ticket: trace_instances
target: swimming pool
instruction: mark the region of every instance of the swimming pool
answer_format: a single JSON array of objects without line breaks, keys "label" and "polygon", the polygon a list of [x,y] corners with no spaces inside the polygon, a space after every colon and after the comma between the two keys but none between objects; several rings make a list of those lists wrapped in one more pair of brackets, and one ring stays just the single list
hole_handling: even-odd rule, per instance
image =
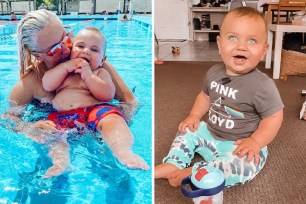
[{"label": "swimming pool", "polygon": [[[0,147],[0,203],[24,203],[47,204],[101,203],[151,203],[152,197],[152,171],[130,170],[118,165],[108,148],[92,134],[87,134],[83,136],[70,139],[72,171],[59,177],[46,180],[42,179],[46,169],[50,164],[45,147],[35,143],[20,134],[13,132],[0,123],[1,140]],[[64,25],[70,24],[76,34],[82,27],[91,26],[99,28],[107,38],[107,58],[116,69],[130,88],[134,90],[134,93],[141,103],[139,110],[133,118],[130,127],[135,137],[134,151],[146,160],[152,168],[151,156],[152,152],[151,132],[152,128],[152,98],[151,94],[152,82],[151,76],[152,70],[152,34],[150,30],[134,22],[106,21],[97,21],[64,21]],[[10,37],[0,39],[0,88],[0,115],[8,108],[8,97],[12,87],[16,82],[19,76],[17,57],[16,38],[13,33],[9,33]],[[32,104],[27,109],[23,116],[28,120],[35,120],[46,113],[44,106]]]}]

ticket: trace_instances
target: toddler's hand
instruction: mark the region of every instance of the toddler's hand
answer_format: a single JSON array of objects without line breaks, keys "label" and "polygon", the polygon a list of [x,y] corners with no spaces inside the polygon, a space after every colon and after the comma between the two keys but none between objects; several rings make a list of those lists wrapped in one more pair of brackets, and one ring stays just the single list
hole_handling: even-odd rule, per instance
[{"label": "toddler's hand", "polygon": [[248,138],[240,139],[234,142],[235,145],[238,145],[236,149],[233,151],[233,155],[237,155],[240,159],[241,158],[247,154],[246,162],[250,162],[254,157],[254,162],[257,166],[258,165],[260,160],[259,154],[260,150],[261,149],[260,144],[250,137]]},{"label": "toddler's hand", "polygon": [[92,75],[92,71],[90,66],[88,62],[86,60],[82,60],[79,64],[79,66],[78,64],[79,69],[77,69],[73,72],[81,74],[81,78],[85,81],[86,79]]},{"label": "toddler's hand", "polygon": [[186,127],[188,127],[190,131],[194,132],[194,131],[198,129],[198,126],[200,122],[200,119],[195,115],[190,115],[180,123],[178,129],[179,131],[185,134],[186,132]]},{"label": "toddler's hand", "polygon": [[72,59],[64,63],[66,63],[66,68],[68,73],[75,72],[75,70],[79,69],[80,67],[80,65],[79,64],[83,62],[84,61],[85,61],[84,59],[80,58],[74,58],[76,59]]}]

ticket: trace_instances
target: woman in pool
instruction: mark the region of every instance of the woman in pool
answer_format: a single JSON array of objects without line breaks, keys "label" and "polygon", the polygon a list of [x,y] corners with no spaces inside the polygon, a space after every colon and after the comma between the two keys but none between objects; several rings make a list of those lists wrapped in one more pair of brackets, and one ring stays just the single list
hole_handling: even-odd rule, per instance
[{"label": "woman in pool", "polygon": [[[49,69],[51,69],[70,56],[71,41],[64,40],[66,33],[60,19],[52,12],[43,9],[40,10],[29,12],[19,23],[17,32],[20,68],[20,79],[11,92],[10,98],[12,105],[20,106],[30,103],[34,98],[39,100],[42,102],[50,102],[54,95],[54,93],[45,91],[42,86],[42,75]],[[116,87],[116,91],[115,98],[128,104],[133,114],[137,107],[137,100],[111,64],[106,61],[103,66],[111,75],[113,81]],[[34,56],[34,60],[32,60],[31,56]]]},{"label": "woman in pool", "polygon": [[[21,106],[30,103],[33,99],[37,99],[43,102],[51,102],[54,96],[54,93],[45,91],[42,86],[42,77],[46,71],[53,68],[62,61],[69,57],[72,44],[71,34],[67,34],[59,18],[52,12],[42,9],[43,10],[32,11],[22,18],[18,25],[17,34],[17,39],[19,55],[20,71],[20,79],[14,87],[10,95],[10,101],[13,106]],[[130,112],[126,113],[129,118],[137,108],[137,100],[110,63],[106,62],[102,65],[110,74],[116,87],[115,99],[126,102],[126,107]],[[47,121],[39,121],[35,123],[35,126],[42,129],[51,130],[56,130],[54,122]],[[60,141],[55,148],[52,149],[55,151],[64,151],[62,157],[68,154],[69,149],[65,141]],[[54,163],[60,163],[64,158],[57,158],[53,152],[50,152],[49,155]],[[65,164],[60,165],[65,166]]]}]

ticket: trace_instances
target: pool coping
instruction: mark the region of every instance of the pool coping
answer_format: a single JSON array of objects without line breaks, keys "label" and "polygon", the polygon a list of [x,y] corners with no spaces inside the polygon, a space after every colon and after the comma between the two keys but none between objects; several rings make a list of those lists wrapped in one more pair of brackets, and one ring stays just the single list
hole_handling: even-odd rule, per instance
[{"label": "pool coping", "polygon": [[[110,20],[118,20],[118,16],[120,20],[124,18],[121,17],[125,14],[121,14],[119,15],[70,15],[60,16],[58,17],[62,20],[77,20],[75,21],[85,20],[85,21],[94,19],[97,20],[105,20],[103,21]],[[152,19],[151,15],[134,15],[132,19],[132,21],[138,24],[141,28],[146,29],[150,32],[152,32]],[[0,30],[3,26],[3,30],[7,28],[7,26],[11,26],[15,27],[17,22],[19,21],[12,21],[8,20],[9,16],[0,16]],[[7,40],[8,40],[15,36],[16,34],[6,34],[2,36],[0,36],[0,41]]]},{"label": "pool coping", "polygon": [[[121,14],[117,15],[118,14],[114,15],[58,15],[59,18],[63,20],[88,20],[92,19],[101,20],[114,20],[123,19],[123,17],[121,17],[125,14]],[[152,16],[150,15],[134,15],[132,19],[132,20],[137,22],[141,24],[146,24],[151,27],[152,27]],[[2,15],[4,16],[0,16],[0,20],[2,20],[10,22],[14,22],[15,21],[10,21],[10,16],[8,15]],[[17,15],[18,20],[22,19],[22,15]]]}]

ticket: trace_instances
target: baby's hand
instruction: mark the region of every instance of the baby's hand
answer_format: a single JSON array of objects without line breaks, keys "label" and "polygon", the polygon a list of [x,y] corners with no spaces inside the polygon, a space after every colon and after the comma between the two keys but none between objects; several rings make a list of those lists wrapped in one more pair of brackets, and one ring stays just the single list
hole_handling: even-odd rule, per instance
[{"label": "baby's hand", "polygon": [[198,124],[199,126],[200,121],[199,117],[195,115],[190,115],[180,123],[178,129],[179,131],[185,134],[186,132],[186,127],[188,127],[190,131],[194,132],[194,131],[198,129]]},{"label": "baby's hand", "polygon": [[68,73],[75,72],[75,70],[79,69],[80,67],[80,63],[82,63],[82,61],[86,61],[84,59],[80,58],[74,58],[76,59],[72,59],[64,63],[66,63],[66,68]]},{"label": "baby's hand", "polygon": [[237,155],[240,159],[241,158],[247,154],[248,155],[246,161],[246,162],[250,162],[253,158],[255,159],[254,163],[257,165],[258,165],[260,160],[259,153],[261,148],[260,144],[250,137],[242,139],[240,139],[234,142],[235,145],[238,145],[236,149],[233,151],[233,155]]},{"label": "baby's hand", "polygon": [[86,79],[92,75],[92,71],[90,66],[88,62],[87,61],[82,59],[82,60],[79,64],[79,66],[78,64],[79,69],[77,69],[73,72],[81,74],[81,78],[85,81]]}]

